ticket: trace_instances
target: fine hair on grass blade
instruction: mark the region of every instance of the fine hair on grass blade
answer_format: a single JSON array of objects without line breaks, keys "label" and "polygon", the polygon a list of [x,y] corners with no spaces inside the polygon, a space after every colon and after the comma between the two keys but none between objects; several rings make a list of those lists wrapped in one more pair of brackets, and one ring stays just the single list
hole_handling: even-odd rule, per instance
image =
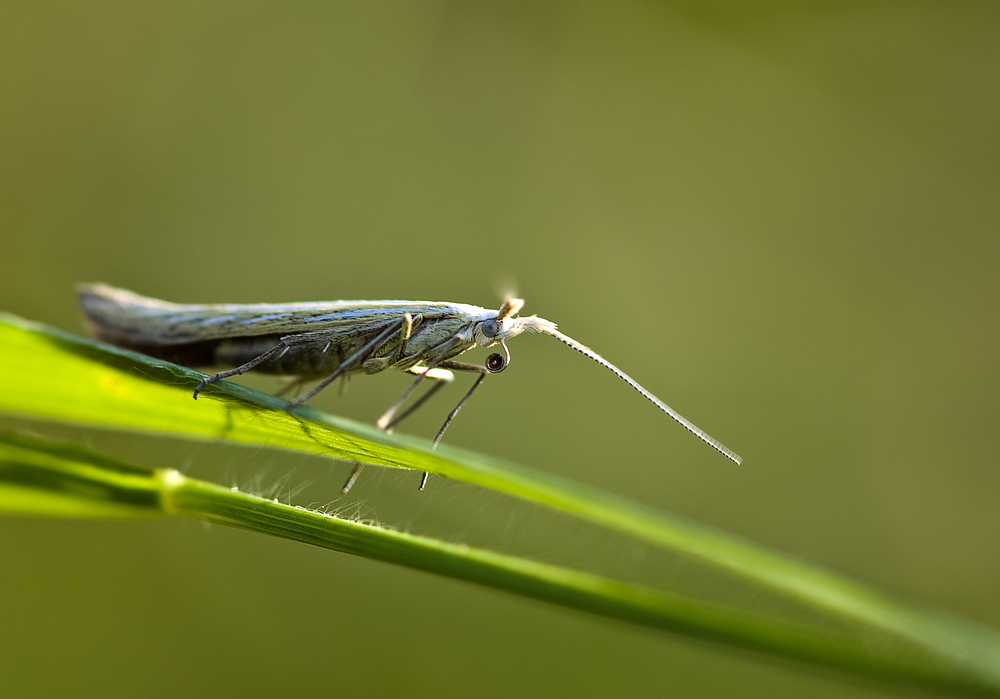
[{"label": "fine hair on grass blade", "polygon": [[[902,684],[973,695],[1000,696],[1000,677],[981,665],[989,653],[978,659],[954,655],[954,648],[885,637],[875,644],[872,637],[824,633],[779,619],[712,604],[681,595],[550,564],[407,533],[280,503],[185,476],[173,469],[144,469],[81,448],[0,431],[0,513],[57,517],[113,517],[184,516],[401,565],[483,585],[613,619],[830,668],[863,674]],[[978,639],[981,651],[996,650],[997,638],[985,633]]]}]

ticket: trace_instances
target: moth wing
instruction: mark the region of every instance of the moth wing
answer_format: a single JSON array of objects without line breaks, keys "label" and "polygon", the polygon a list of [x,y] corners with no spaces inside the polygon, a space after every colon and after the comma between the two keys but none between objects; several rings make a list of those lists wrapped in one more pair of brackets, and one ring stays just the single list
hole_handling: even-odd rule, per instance
[{"label": "moth wing", "polygon": [[101,284],[82,284],[77,287],[79,304],[96,336],[112,343],[172,345],[266,335],[291,336],[305,332],[322,333],[325,339],[335,340],[380,329],[406,312],[425,317],[453,313],[453,305],[424,302],[390,301],[347,301],[276,304],[174,304]]}]

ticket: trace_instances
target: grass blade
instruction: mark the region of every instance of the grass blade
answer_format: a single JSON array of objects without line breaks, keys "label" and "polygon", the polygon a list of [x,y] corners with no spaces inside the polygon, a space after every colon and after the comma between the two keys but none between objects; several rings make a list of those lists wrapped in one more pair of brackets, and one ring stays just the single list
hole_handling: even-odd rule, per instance
[{"label": "grass blade", "polygon": [[[1000,641],[995,633],[958,619],[906,605],[849,580],[705,528],[577,484],[448,446],[434,452],[429,441],[383,433],[371,427],[304,408],[286,414],[281,400],[225,381],[211,386],[196,403],[189,395],[204,374],[3,315],[0,319],[0,386],[0,410],[29,417],[113,429],[286,448],[381,465],[429,471],[490,488],[624,532],[732,576],[751,593],[763,590],[808,609],[829,623],[803,628],[666,593],[617,582],[487,552],[462,553],[444,542],[415,538],[397,548],[399,533],[375,535],[359,523],[338,524],[337,532],[352,531],[347,538],[329,533],[322,515],[292,508],[294,516],[280,506],[259,509],[243,494],[183,478],[184,487],[172,486],[165,510],[456,576],[659,628],[665,628],[827,665],[919,683],[1000,693]],[[30,461],[0,494],[10,511],[58,514],[59,498],[41,488],[29,496],[24,468],[45,466]],[[134,507],[148,515],[146,505],[106,498],[98,489],[94,498],[108,500],[117,514],[102,515],[95,505],[91,516],[132,516]],[[594,590],[618,590],[611,598],[593,597]],[[520,576],[529,568],[540,582],[526,583]],[[76,498],[77,514],[89,514],[83,498]],[[149,487],[162,491],[164,485],[153,478]],[[642,613],[630,605],[642,599]]]}]

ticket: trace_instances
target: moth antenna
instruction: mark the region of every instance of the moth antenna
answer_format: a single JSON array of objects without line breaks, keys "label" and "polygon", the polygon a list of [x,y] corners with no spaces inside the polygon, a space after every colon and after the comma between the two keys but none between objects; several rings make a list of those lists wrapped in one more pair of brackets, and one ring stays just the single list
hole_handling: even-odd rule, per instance
[{"label": "moth antenna", "polygon": [[671,408],[624,372],[590,348],[557,330],[555,323],[533,316],[521,319],[525,331],[548,334],[609,370],[661,410],[707,444],[737,464],[741,464],[742,458]]}]

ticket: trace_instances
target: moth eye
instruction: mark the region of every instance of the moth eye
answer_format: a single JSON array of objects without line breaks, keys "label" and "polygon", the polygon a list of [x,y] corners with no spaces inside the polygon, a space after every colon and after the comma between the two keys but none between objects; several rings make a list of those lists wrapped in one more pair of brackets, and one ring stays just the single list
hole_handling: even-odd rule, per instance
[{"label": "moth eye", "polygon": [[490,319],[483,322],[481,326],[481,330],[484,335],[488,337],[494,337],[500,333],[500,326],[494,319]]},{"label": "moth eye", "polygon": [[493,353],[488,356],[485,362],[485,368],[490,373],[498,373],[502,371],[506,368],[508,362],[504,356],[498,353]]}]

